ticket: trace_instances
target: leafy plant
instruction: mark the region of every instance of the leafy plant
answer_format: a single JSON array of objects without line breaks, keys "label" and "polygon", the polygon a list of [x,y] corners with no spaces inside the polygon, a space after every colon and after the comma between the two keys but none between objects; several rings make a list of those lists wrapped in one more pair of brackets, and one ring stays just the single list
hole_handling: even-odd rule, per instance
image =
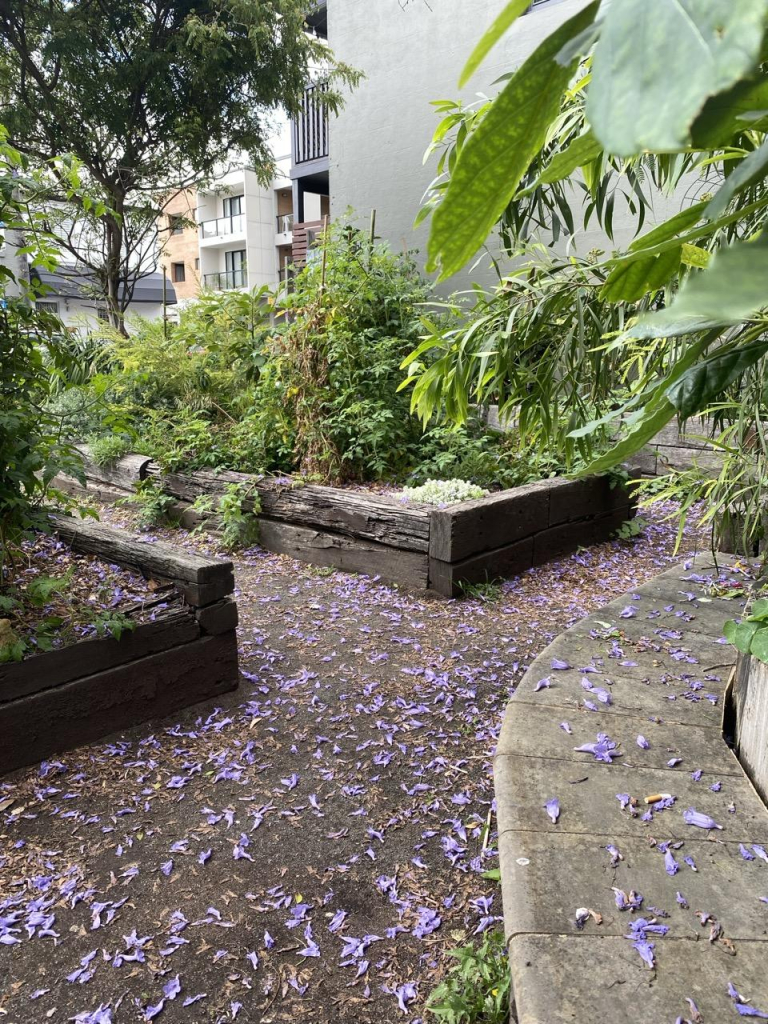
[{"label": "leafy plant", "polygon": [[764,663],[768,663],[768,598],[760,598],[755,601],[750,610],[750,614],[740,622],[731,619],[725,623],[724,632],[725,638],[741,652],[748,655],[752,655]]},{"label": "leafy plant", "polygon": [[131,440],[118,434],[107,434],[99,437],[95,437],[89,440],[89,448],[90,456],[95,463],[100,466],[107,466],[115,463],[132,451],[133,447]]},{"label": "leafy plant", "polygon": [[408,412],[408,399],[398,394],[400,362],[416,341],[418,326],[416,307],[427,298],[427,287],[409,254],[398,255],[355,228],[339,222],[325,233],[321,257],[310,262],[294,279],[293,290],[279,302],[280,324],[272,339],[255,398],[255,411],[292,446],[292,464],[298,472],[334,482],[378,478],[407,470],[415,459],[421,428]]},{"label": "leafy plant", "polygon": [[146,479],[135,484],[135,493],[129,497],[121,500],[126,504],[136,505],[138,523],[141,528],[149,528],[168,523],[170,515],[176,504],[176,500],[164,492],[159,484],[153,479]]},{"label": "leafy plant", "polygon": [[[36,206],[48,194],[49,182],[44,174],[32,172],[24,156],[7,144],[5,131],[0,125],[0,246],[5,245],[4,258],[15,261],[10,265],[0,264],[0,475],[0,575],[13,545],[33,527],[46,525],[41,505],[50,494],[52,480],[60,471],[82,479],[82,467],[78,453],[60,438],[59,424],[45,406],[56,382],[65,383],[76,362],[57,317],[36,308],[33,301],[40,294],[36,284],[27,280],[27,260],[53,268],[56,254],[44,233]],[[37,232],[37,243],[29,247],[22,244],[22,234],[31,229]]]},{"label": "leafy plant", "polygon": [[[686,173],[706,180],[678,213],[605,259],[592,261],[585,287],[596,303],[596,330],[583,351],[587,377],[590,359],[619,362],[609,391],[568,390],[568,374],[533,379],[532,390],[548,398],[538,425],[562,449],[575,442],[584,461],[579,472],[599,472],[622,462],[641,448],[674,417],[684,420],[735,394],[739,404],[745,380],[764,362],[767,351],[764,278],[768,262],[766,219],[768,212],[768,119],[765,102],[768,68],[764,62],[768,0],[716,0],[706,5],[663,4],[652,9],[640,0],[609,4],[589,3],[548,35],[475,118],[450,109],[459,129],[442,168],[447,176],[431,196],[430,266],[447,278],[471,257],[495,225],[507,231],[511,251],[518,253],[534,215],[551,226],[555,217],[568,226],[574,219],[568,191],[575,171],[581,175],[575,196],[586,195],[608,231],[620,181],[649,179],[656,189],[674,187]],[[479,329],[468,354],[457,344],[417,371],[417,388],[428,380],[453,419],[460,421],[470,397],[490,388],[507,394],[525,408],[516,362],[527,353],[527,331],[518,336],[516,321],[525,303],[518,295],[509,310],[510,329],[494,343],[491,330]],[[525,8],[521,0],[511,0],[482,39],[467,65],[468,76]],[[542,317],[551,326],[544,366],[566,361],[573,339],[560,340],[558,318]],[[537,280],[543,302],[551,308],[563,289],[562,272],[549,270]],[[635,187],[639,212],[649,200]],[[424,412],[431,401],[424,383]],[[496,299],[503,310],[503,284]],[[578,308],[572,292],[567,307]]]},{"label": "leafy plant", "polygon": [[205,529],[212,521],[220,530],[224,547],[230,550],[252,546],[258,542],[259,536],[258,515],[261,509],[260,499],[254,483],[228,484],[221,496],[207,495],[200,495],[191,506],[193,510],[206,517],[201,526]]},{"label": "leafy plant", "polygon": [[500,931],[486,932],[479,945],[468,945],[449,951],[449,955],[458,960],[442,983],[436,988],[429,998],[426,1009],[429,1015],[446,1024],[505,1024],[509,1019],[510,977],[509,966],[504,935]]},{"label": "leafy plant", "polygon": [[626,521],[620,526],[616,532],[616,538],[623,541],[629,541],[634,539],[643,534],[648,525],[648,521],[641,517],[637,516]]}]

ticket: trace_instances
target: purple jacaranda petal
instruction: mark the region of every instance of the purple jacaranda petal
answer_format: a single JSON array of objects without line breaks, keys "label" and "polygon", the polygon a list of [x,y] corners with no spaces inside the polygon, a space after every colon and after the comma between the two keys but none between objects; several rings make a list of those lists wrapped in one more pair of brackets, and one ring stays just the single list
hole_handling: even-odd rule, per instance
[{"label": "purple jacaranda petal", "polygon": [[170,858],[169,860],[161,864],[160,869],[163,874],[167,877],[172,873],[174,865],[174,861]]},{"label": "purple jacaranda petal", "polygon": [[553,658],[551,661],[551,669],[561,671],[570,669],[571,667],[568,662],[558,658]]},{"label": "purple jacaranda petal", "polygon": [[158,1003],[153,1006],[147,1006],[144,1011],[144,1020],[148,1022],[155,1018],[163,1011],[165,1004],[165,1000],[161,999]]},{"label": "purple jacaranda petal", "polygon": [[741,842],[739,845],[739,851],[743,859],[747,861],[753,861],[755,858],[753,854],[744,846]]},{"label": "purple jacaranda petal", "polygon": [[337,932],[342,926],[347,916],[347,912],[343,910],[339,910],[334,915],[328,926],[328,930],[332,932]]},{"label": "purple jacaranda petal", "polygon": [[307,923],[304,934],[306,944],[304,948],[299,950],[297,955],[308,957],[320,957],[321,953],[319,948],[313,939],[312,932],[311,923]]},{"label": "purple jacaranda petal", "polygon": [[691,774],[691,778],[694,782],[698,782],[701,778],[703,773],[701,769],[696,769]]},{"label": "purple jacaranda petal", "polygon": [[178,974],[175,977],[169,980],[163,988],[163,992],[165,997],[170,1000],[174,1000],[181,990],[181,986]]},{"label": "purple jacaranda petal", "polygon": [[599,733],[596,742],[584,744],[573,749],[577,752],[585,752],[592,753],[597,761],[608,763],[612,763],[612,758],[623,756],[616,749],[617,744],[613,741],[604,733]]},{"label": "purple jacaranda petal", "polygon": [[275,941],[268,931],[265,931],[264,936],[264,942],[265,948],[269,950],[273,948],[275,944]]},{"label": "purple jacaranda petal", "polygon": [[396,987],[393,993],[397,999],[399,1008],[406,1014],[408,1011],[408,1004],[414,1001],[417,996],[416,986],[410,982]]},{"label": "purple jacaranda petal", "polygon": [[734,1000],[740,1002],[747,1002],[739,993],[731,981],[729,981],[728,984],[727,989],[729,997]]},{"label": "purple jacaranda petal", "polygon": [[665,865],[665,870],[668,875],[673,876],[679,871],[679,866],[672,853],[669,849],[664,853]]},{"label": "purple jacaranda petal", "polygon": [[418,908],[418,921],[413,930],[413,934],[418,938],[424,938],[438,929],[442,923],[442,919],[432,908],[423,907]]},{"label": "purple jacaranda petal", "polygon": [[547,813],[553,823],[557,823],[560,813],[560,804],[558,798],[552,798],[546,802],[544,806]]},{"label": "purple jacaranda petal", "polygon": [[695,872],[699,871],[698,870],[694,861],[693,857],[689,856],[684,857],[684,862]]},{"label": "purple jacaranda petal", "polygon": [[636,610],[630,606],[626,606],[620,613],[620,617],[624,619],[632,618],[636,616]]},{"label": "purple jacaranda petal", "polygon": [[667,762],[667,766],[671,768],[676,766],[682,762],[682,758],[678,757],[674,757]]},{"label": "purple jacaranda petal", "polygon": [[632,943],[634,949],[636,949],[645,963],[652,969],[654,965],[654,954],[655,944],[646,940],[639,940]]},{"label": "purple jacaranda petal", "polygon": [[760,1010],[748,1004],[738,1002],[734,1004],[736,1010],[741,1016],[768,1020],[768,1012]]},{"label": "purple jacaranda petal", "polygon": [[676,894],[676,901],[683,909],[687,909],[689,905],[687,899],[678,891]]},{"label": "purple jacaranda petal", "polygon": [[709,787],[711,791],[716,792],[720,792],[722,788],[722,784],[719,780]]},{"label": "purple jacaranda petal", "polygon": [[712,818],[696,811],[693,807],[686,809],[683,813],[683,817],[687,824],[706,830],[722,829],[722,826],[718,825]]},{"label": "purple jacaranda petal", "polygon": [[198,854],[198,861],[202,866],[206,863],[211,856],[213,850],[210,849],[202,851]]},{"label": "purple jacaranda petal", "polygon": [[534,692],[538,692],[545,688],[550,688],[551,684],[549,677],[544,677],[537,682],[534,688]]},{"label": "purple jacaranda petal", "polygon": [[616,846],[612,844],[608,844],[605,848],[611,857],[611,866],[614,867],[624,858]]},{"label": "purple jacaranda petal", "polygon": [[258,955],[254,950],[250,952],[246,953],[246,958],[251,964],[254,970],[258,968],[259,964],[259,960]]},{"label": "purple jacaranda petal", "polygon": [[768,854],[762,845],[752,844],[752,849],[756,856],[762,859],[768,863]]},{"label": "purple jacaranda petal", "polygon": [[570,735],[572,734],[572,729],[570,725],[567,721],[560,722],[560,728],[565,732]]},{"label": "purple jacaranda petal", "polygon": [[188,997],[184,1000],[182,1005],[186,1007],[190,1006],[207,997],[207,993],[200,993],[194,996]]},{"label": "purple jacaranda petal", "polygon": [[616,797],[619,801],[622,809],[624,809],[629,805],[630,799],[630,794],[616,794]]},{"label": "purple jacaranda petal", "polygon": [[636,743],[640,748],[645,749],[649,749],[650,743],[643,735],[639,734],[636,739]]}]

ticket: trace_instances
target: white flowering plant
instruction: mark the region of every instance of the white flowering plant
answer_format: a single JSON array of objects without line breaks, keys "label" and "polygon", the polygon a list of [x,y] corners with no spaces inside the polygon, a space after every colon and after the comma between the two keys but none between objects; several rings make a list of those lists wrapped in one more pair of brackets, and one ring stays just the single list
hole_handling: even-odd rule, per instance
[{"label": "white flowering plant", "polygon": [[465,480],[459,479],[439,480],[429,479],[423,485],[412,487],[404,487],[401,493],[404,500],[442,507],[486,496],[490,492]]}]

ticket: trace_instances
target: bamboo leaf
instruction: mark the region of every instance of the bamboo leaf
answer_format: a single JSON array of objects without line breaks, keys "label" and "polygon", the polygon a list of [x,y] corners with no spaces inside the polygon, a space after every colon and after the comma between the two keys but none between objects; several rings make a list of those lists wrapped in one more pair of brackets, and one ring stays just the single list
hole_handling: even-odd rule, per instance
[{"label": "bamboo leaf", "polygon": [[509,202],[531,162],[544,143],[549,124],[558,113],[562,94],[575,70],[576,62],[564,68],[556,62],[556,56],[564,43],[594,19],[599,4],[594,1],[562,25],[540,45],[518,70],[490,107],[466,142],[456,163],[445,198],[433,216],[429,244],[428,270],[440,270],[440,278],[445,279],[460,269],[482,244]]},{"label": "bamboo leaf", "polygon": [[592,79],[587,101],[587,116],[595,134],[608,152],[628,158],[643,151],[674,152],[687,148],[693,123],[707,100],[728,89],[751,72],[758,64],[768,10],[768,0],[624,0],[610,4],[604,14],[601,35],[593,56]]},{"label": "bamboo leaf", "polygon": [[463,88],[485,58],[501,37],[530,5],[530,0],[511,0],[484,34],[469,57],[459,80],[459,87]]},{"label": "bamboo leaf", "polygon": [[538,179],[537,184],[550,184],[568,177],[578,168],[590,162],[603,152],[602,147],[590,131],[576,138],[565,150],[556,155]]}]

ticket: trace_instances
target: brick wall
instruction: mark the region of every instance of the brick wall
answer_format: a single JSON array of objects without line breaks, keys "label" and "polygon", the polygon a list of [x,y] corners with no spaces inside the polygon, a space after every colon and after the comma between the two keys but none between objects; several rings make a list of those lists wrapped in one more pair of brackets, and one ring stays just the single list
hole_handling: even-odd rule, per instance
[{"label": "brick wall", "polygon": [[[160,219],[160,235],[159,239],[161,250],[159,261],[159,269],[166,268],[169,282],[173,285],[177,299],[181,300],[195,298],[200,294],[199,252],[198,231],[196,224],[186,224],[180,233],[173,234],[170,229],[170,218],[174,216],[182,217],[186,221],[194,221],[197,202],[196,191],[191,189],[178,194],[168,201],[164,207],[164,212]],[[174,280],[173,264],[183,264],[185,280],[181,282]]]}]

